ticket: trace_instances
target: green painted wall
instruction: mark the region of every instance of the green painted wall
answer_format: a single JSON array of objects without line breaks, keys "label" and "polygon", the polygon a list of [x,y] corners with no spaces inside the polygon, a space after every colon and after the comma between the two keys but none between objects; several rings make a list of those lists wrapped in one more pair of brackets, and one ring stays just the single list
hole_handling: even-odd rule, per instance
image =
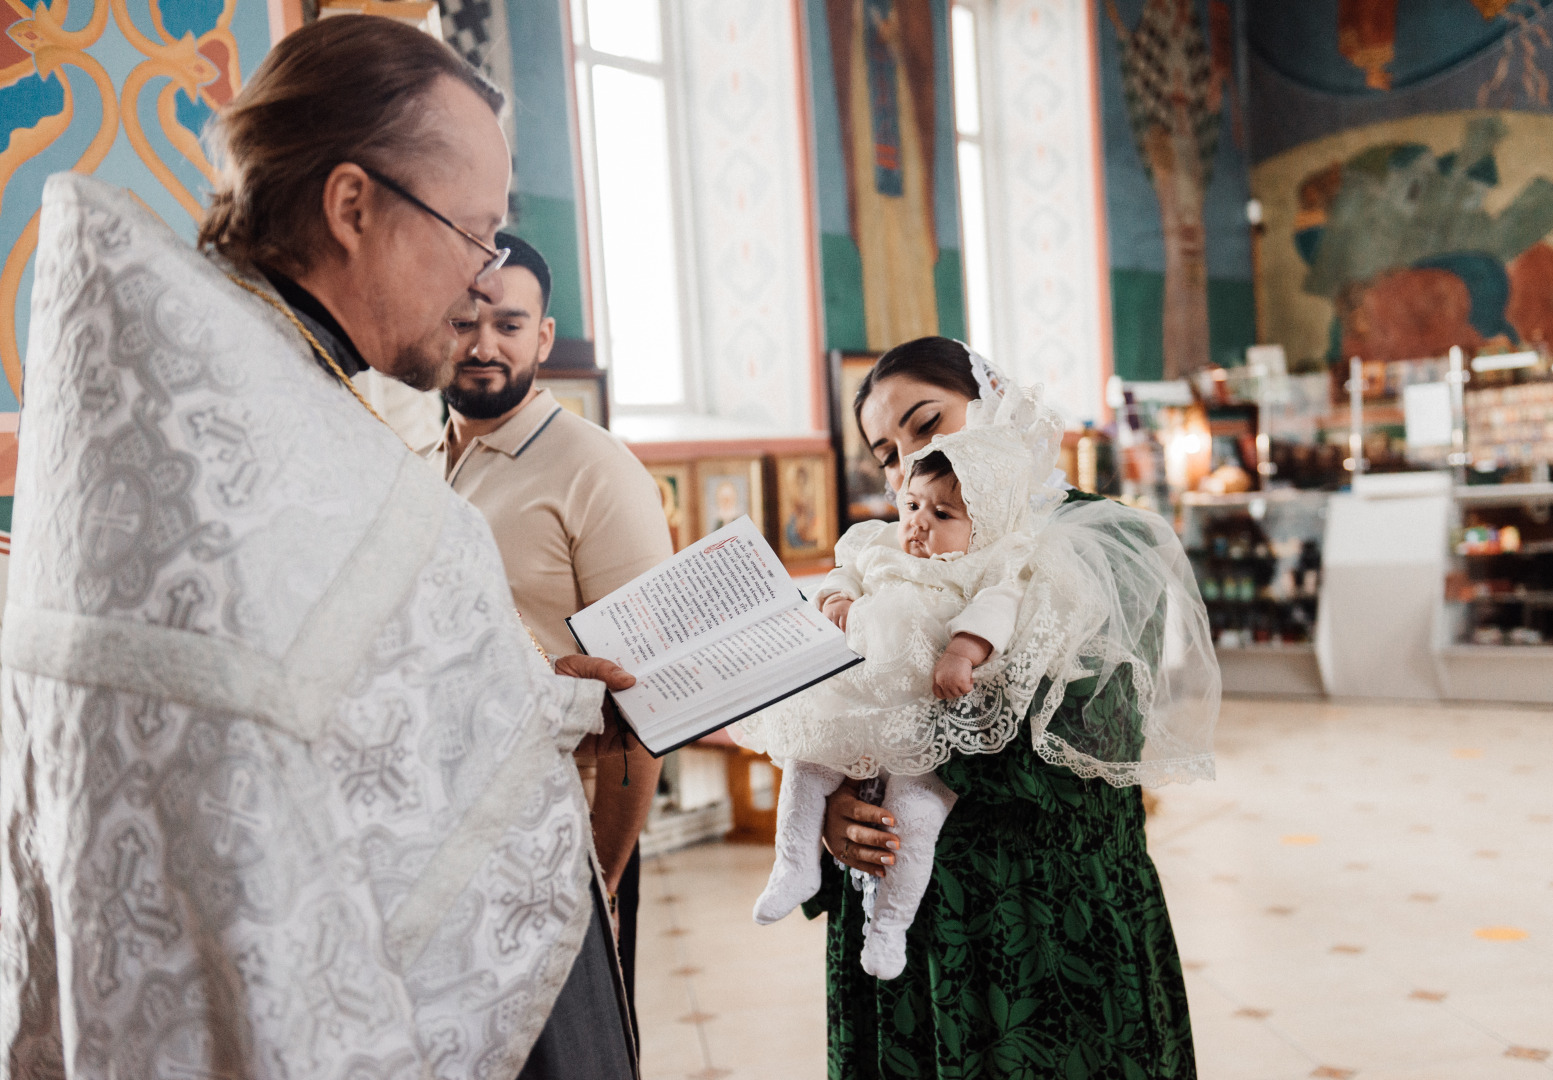
[{"label": "green painted wall", "polygon": [[[1156,380],[1163,377],[1162,337],[1164,274],[1154,271],[1115,268],[1110,272],[1115,374],[1127,380]],[[1245,348],[1256,342],[1254,288],[1250,281],[1210,277],[1208,284],[1210,349],[1213,361],[1227,367],[1243,363]]]},{"label": "green painted wall", "polygon": [[516,137],[513,178],[517,233],[543,253],[552,270],[551,314],[555,317],[557,337],[565,339],[587,338],[579,225],[580,179],[573,157],[569,101],[570,68],[567,63],[567,32],[558,0],[507,0],[513,88],[512,110]]},{"label": "green painted wall", "polygon": [[938,335],[964,341],[967,336],[964,303],[962,258],[959,250],[943,248],[935,267],[935,289],[939,320]]},{"label": "green painted wall", "polygon": [[851,352],[867,351],[867,341],[860,253],[850,236],[821,232],[820,237],[821,275],[823,290],[826,347]]},{"label": "green painted wall", "polygon": [[578,244],[577,203],[573,200],[520,193],[518,200],[518,235],[544,254],[552,273],[550,312],[556,321],[556,337],[564,339],[583,339],[587,337],[584,313],[582,264]]}]

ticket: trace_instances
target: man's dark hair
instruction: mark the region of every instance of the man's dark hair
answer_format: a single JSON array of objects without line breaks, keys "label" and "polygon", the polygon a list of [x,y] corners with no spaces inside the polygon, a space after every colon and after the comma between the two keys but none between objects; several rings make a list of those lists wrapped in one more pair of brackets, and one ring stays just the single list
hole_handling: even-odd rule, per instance
[{"label": "man's dark hair", "polygon": [[497,232],[494,244],[499,248],[509,248],[511,252],[504,267],[521,267],[530,271],[538,281],[542,295],[542,306],[541,317],[547,316],[551,292],[552,282],[550,269],[547,262],[540,252],[529,243],[513,234],[506,232]]},{"label": "man's dark hair", "polygon": [[934,451],[917,461],[912,468],[908,480],[919,477],[929,480],[955,475],[953,465],[947,456],[941,451]]}]

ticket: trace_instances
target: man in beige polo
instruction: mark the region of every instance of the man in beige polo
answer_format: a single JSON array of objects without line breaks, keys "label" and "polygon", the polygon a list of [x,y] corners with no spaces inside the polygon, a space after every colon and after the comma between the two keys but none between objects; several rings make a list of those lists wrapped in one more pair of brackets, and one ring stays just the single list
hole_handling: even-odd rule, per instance
[{"label": "man in beige polo", "polygon": [[[516,608],[547,653],[556,657],[578,651],[564,620],[670,556],[672,547],[657,485],[624,444],[604,429],[563,409],[549,391],[534,386],[536,371],[553,346],[555,322],[547,315],[551,276],[543,255],[517,236],[498,234],[496,245],[512,249],[502,274],[502,298],[496,306],[481,302],[472,318],[453,320],[459,339],[455,379],[442,393],[451,413],[440,440],[425,451],[455,490],[485,514],[500,549]],[[607,723],[605,735],[585,737],[576,757],[591,799],[597,855],[613,902],[618,896],[619,944],[628,997],[633,994],[635,927],[639,871],[636,844],[656,789],[660,766],[634,739],[621,740],[617,726]]]}]

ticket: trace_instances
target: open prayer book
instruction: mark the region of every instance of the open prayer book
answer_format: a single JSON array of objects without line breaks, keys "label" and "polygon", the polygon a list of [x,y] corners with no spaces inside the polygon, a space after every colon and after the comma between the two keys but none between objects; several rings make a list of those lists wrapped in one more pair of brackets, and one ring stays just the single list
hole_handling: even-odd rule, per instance
[{"label": "open prayer book", "polygon": [[612,695],[623,717],[652,755],[659,756],[734,722],[862,661],[845,644],[845,635],[807,601],[747,515],[698,542],[566,620],[582,651],[614,662],[637,677],[637,685]]}]

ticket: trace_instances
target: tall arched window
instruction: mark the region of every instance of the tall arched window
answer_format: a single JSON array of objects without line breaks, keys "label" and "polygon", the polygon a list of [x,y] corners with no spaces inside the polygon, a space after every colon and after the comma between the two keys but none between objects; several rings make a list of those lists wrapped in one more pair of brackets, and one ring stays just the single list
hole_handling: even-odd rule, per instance
[{"label": "tall arched window", "polygon": [[987,355],[993,352],[993,337],[988,239],[985,131],[981,105],[981,70],[979,47],[979,4],[956,2],[951,11],[951,39],[960,200],[968,344]]},{"label": "tall arched window", "polygon": [[691,295],[676,150],[669,13],[658,0],[571,0],[577,99],[588,210],[596,345],[602,363],[609,368],[613,401],[623,410],[692,408],[688,300]]}]

